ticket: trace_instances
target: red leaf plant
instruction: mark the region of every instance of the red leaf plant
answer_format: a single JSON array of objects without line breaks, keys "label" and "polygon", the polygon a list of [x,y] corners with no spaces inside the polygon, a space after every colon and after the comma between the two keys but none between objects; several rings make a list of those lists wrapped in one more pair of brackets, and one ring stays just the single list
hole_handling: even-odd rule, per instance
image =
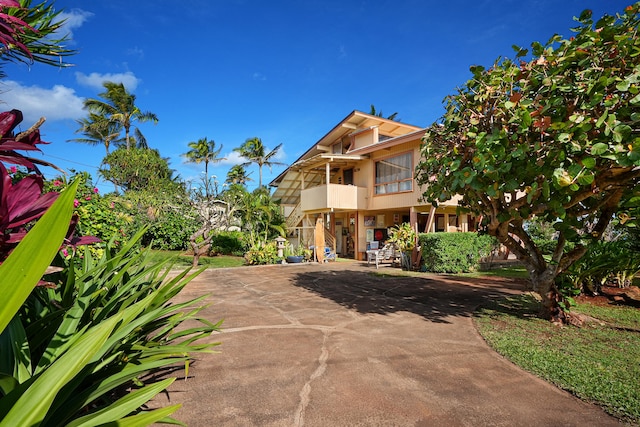
[{"label": "red leaf plant", "polygon": [[[26,234],[31,222],[41,217],[57,198],[60,193],[54,192],[42,194],[44,181],[35,164],[53,166],[47,162],[25,156],[15,151],[41,151],[35,145],[46,143],[40,139],[39,126],[41,122],[25,132],[15,135],[14,130],[22,120],[22,113],[18,110],[13,110],[8,112],[0,113],[0,263],[4,260]],[[96,243],[100,240],[94,237],[74,237],[74,233],[78,219],[74,214],[64,244],[64,246]],[[31,173],[14,184],[10,175],[3,163],[25,166]]]}]

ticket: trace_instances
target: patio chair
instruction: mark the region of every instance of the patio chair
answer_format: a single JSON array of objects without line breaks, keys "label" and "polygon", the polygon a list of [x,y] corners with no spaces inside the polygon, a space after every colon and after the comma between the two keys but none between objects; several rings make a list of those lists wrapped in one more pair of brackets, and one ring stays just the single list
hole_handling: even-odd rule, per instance
[{"label": "patio chair", "polygon": [[379,264],[384,261],[391,260],[392,263],[395,262],[396,255],[395,246],[392,244],[386,244],[382,249],[374,250],[370,250],[366,252],[367,256],[367,265],[370,265],[371,262],[374,261],[377,269],[379,268]]}]

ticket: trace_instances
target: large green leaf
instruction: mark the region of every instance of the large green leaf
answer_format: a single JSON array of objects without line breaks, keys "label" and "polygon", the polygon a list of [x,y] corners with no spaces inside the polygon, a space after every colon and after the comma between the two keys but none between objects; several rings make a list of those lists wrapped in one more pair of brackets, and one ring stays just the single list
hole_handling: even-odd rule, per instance
[{"label": "large green leaf", "polygon": [[163,390],[167,388],[176,378],[170,378],[131,392],[105,408],[92,414],[87,415],[77,419],[67,425],[67,427],[90,427],[116,421],[132,413],[150,400]]},{"label": "large green leaf", "polygon": [[60,357],[33,382],[26,391],[22,392],[19,398],[0,422],[0,427],[27,426],[38,425],[45,417],[53,401],[61,388],[75,377],[94,357],[101,348],[111,333],[117,322],[121,321],[121,316],[116,316],[88,330],[78,339],[74,343],[65,354]]},{"label": "large green leaf", "polygon": [[67,232],[73,209],[73,202],[78,182],[76,181],[63,192],[58,199],[47,211],[20,243],[0,266],[0,293],[3,297],[3,302],[0,306],[0,331],[3,331],[36,285],[42,276],[59,249]]}]

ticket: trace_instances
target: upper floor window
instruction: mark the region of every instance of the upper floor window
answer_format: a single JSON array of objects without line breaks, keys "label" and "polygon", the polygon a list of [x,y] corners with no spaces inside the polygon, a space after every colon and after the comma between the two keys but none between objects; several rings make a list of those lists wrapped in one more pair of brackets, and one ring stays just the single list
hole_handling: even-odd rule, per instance
[{"label": "upper floor window", "polygon": [[410,152],[398,156],[378,161],[375,164],[375,194],[384,194],[408,191],[412,190],[413,179],[412,174],[413,167],[412,162],[412,153]]}]

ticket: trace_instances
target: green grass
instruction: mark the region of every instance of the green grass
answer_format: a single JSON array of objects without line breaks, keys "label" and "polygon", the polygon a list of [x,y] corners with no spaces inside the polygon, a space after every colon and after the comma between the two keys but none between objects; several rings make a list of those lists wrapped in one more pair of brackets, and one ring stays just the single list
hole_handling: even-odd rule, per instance
[{"label": "green grass", "polygon": [[537,317],[538,302],[528,294],[494,302],[490,307],[481,308],[477,313],[475,320],[479,332],[494,349],[522,368],[574,394],[584,400],[598,404],[611,414],[627,422],[640,425],[640,309],[626,308],[612,306],[598,307],[580,303],[574,310],[602,320],[604,324],[590,323],[580,328],[571,326],[560,327]]},{"label": "green grass", "polygon": [[[237,267],[245,265],[245,261],[243,257],[229,256],[223,255],[212,257],[200,257],[199,262],[199,266],[205,266],[208,268],[216,268]],[[185,255],[180,251],[171,251],[151,250],[149,256],[150,261],[155,262],[167,259],[170,259],[175,262],[175,267],[186,267],[192,265],[193,257],[190,255]]]},{"label": "green grass", "polygon": [[487,277],[485,276],[494,277],[515,278],[524,279],[528,279],[529,277],[527,270],[523,267],[504,267],[488,270],[483,270],[470,273],[459,274],[464,277]]}]

